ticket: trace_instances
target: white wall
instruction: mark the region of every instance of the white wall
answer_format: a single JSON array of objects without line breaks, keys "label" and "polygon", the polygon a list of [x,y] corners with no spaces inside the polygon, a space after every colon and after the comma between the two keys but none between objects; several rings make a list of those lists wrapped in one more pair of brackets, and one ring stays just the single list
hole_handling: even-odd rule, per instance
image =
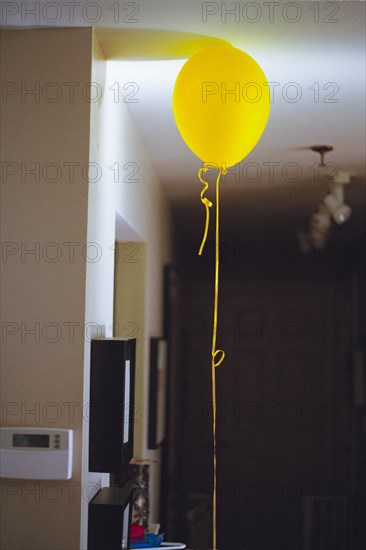
[{"label": "white wall", "polygon": [[[121,94],[116,102],[115,92],[118,88],[122,91],[123,85],[130,80],[127,73],[123,82],[118,82],[114,72],[113,63],[109,62],[107,71],[108,110],[105,114],[102,153],[104,165],[111,167],[110,178],[117,178],[116,189],[116,207],[119,214],[132,227],[139,238],[135,245],[137,263],[123,263],[124,255],[122,250],[117,268],[117,276],[129,281],[128,291],[133,297],[134,305],[126,300],[117,305],[115,318],[122,327],[125,320],[134,322],[138,327],[138,340],[136,387],[136,402],[138,414],[138,421],[135,425],[135,458],[159,461],[159,451],[148,450],[147,445],[148,432],[149,372],[149,360],[150,336],[163,336],[163,268],[171,259],[170,217],[167,199],[145,145],[135,129],[128,107]],[[158,521],[158,493],[160,464],[156,463],[151,466],[150,486],[151,490],[151,521]],[[132,253],[134,249],[130,248],[124,252]],[[117,166],[120,171],[116,177]],[[141,292],[142,283],[144,287]]]},{"label": "white wall", "polygon": [[90,342],[91,338],[103,336],[113,336],[114,254],[115,230],[115,187],[106,176],[107,168],[103,163],[100,153],[102,147],[101,140],[101,125],[107,98],[105,93],[106,61],[97,36],[93,33],[91,76],[92,90],[92,100],[90,104],[90,151],[89,155],[90,173],[88,204],[87,243],[90,252],[86,267],[85,310],[85,324],[87,328],[84,344],[84,368],[83,401],[84,405],[83,428],[82,481],[83,488],[81,504],[81,549],[87,548],[88,510],[88,502],[96,493],[101,486],[107,486],[109,482],[109,474],[89,473],[88,462],[89,440],[90,363]]}]

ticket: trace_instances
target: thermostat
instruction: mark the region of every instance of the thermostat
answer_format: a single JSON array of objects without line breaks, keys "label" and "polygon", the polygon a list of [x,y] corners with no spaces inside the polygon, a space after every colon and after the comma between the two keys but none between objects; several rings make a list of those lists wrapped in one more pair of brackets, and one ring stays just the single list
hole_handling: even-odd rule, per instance
[{"label": "thermostat", "polygon": [[24,479],[45,479],[49,480],[62,479],[70,479],[72,475],[72,465],[73,431],[66,429],[32,428],[23,427],[17,428],[6,428],[0,428],[0,451],[1,455],[0,466],[0,477]]}]

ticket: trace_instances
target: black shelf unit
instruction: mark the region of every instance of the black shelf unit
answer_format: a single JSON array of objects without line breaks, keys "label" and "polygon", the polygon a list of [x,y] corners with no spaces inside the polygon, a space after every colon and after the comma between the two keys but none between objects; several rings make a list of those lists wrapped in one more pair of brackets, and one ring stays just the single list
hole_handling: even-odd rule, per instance
[{"label": "black shelf unit", "polygon": [[133,456],[134,428],[134,408],[136,340],[119,338],[103,338],[92,340],[91,345],[89,422],[89,472],[111,473],[113,478],[119,480],[118,486],[102,488],[89,503],[88,532],[88,550],[128,550],[130,546],[130,531],[132,508],[131,497],[134,485],[127,481],[128,465]]},{"label": "black shelf unit", "polygon": [[127,479],[127,466],[133,456],[134,424],[135,357],[136,351],[136,339],[108,338],[91,340],[90,403],[89,434],[89,471],[94,472],[118,474],[122,479]]},{"label": "black shelf unit", "polygon": [[102,488],[89,503],[88,542],[88,550],[128,550],[130,547],[130,536],[131,514],[132,507],[131,502],[131,494],[134,486],[131,482],[122,488],[118,487],[114,487]]}]

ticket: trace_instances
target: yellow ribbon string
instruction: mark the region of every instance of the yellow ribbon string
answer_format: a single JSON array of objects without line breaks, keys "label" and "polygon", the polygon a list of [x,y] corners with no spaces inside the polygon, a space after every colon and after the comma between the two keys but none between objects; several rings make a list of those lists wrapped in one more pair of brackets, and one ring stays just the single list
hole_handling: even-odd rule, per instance
[{"label": "yellow ribbon string", "polygon": [[206,219],[204,233],[198,255],[202,255],[202,253],[207,237],[209,225],[209,214],[210,214],[209,210],[212,206],[212,202],[208,199],[203,196],[207,190],[209,186],[208,182],[202,178],[202,173],[207,171],[209,166],[206,162],[203,167],[198,172],[198,176],[200,180],[204,187],[202,190],[200,195],[201,201],[205,207],[206,211]]},{"label": "yellow ribbon string", "polygon": [[[216,549],[217,513],[217,456],[216,433],[216,374],[215,370],[223,361],[225,357],[225,351],[216,348],[218,316],[219,275],[219,186],[221,174],[226,173],[226,169],[221,168],[217,177],[215,189],[216,201],[216,215],[215,219],[216,223],[215,232],[215,275],[214,298],[214,312],[213,321],[211,375],[212,373],[212,388],[213,436],[213,532],[213,549]],[[204,234],[199,253],[201,255],[207,237],[209,222],[209,209],[213,204],[205,198],[203,196],[208,188],[208,183],[202,177],[202,172],[206,172],[209,165],[205,164],[203,168],[199,170],[198,175],[200,180],[203,184],[204,188],[201,193],[201,200],[206,209],[206,222]]]}]

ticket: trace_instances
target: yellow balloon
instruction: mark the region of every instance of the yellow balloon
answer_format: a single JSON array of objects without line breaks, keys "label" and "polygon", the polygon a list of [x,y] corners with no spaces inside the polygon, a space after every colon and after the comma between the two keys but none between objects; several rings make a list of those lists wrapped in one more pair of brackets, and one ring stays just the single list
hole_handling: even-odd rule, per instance
[{"label": "yellow balloon", "polygon": [[261,68],[252,57],[240,50],[229,45],[213,45],[200,51],[189,58],[180,71],[176,80],[173,95],[173,111],[176,124],[186,144],[203,162],[215,164],[219,167],[229,167],[239,162],[252,150],[259,140],[266,126],[270,109],[270,93],[266,78]]}]

